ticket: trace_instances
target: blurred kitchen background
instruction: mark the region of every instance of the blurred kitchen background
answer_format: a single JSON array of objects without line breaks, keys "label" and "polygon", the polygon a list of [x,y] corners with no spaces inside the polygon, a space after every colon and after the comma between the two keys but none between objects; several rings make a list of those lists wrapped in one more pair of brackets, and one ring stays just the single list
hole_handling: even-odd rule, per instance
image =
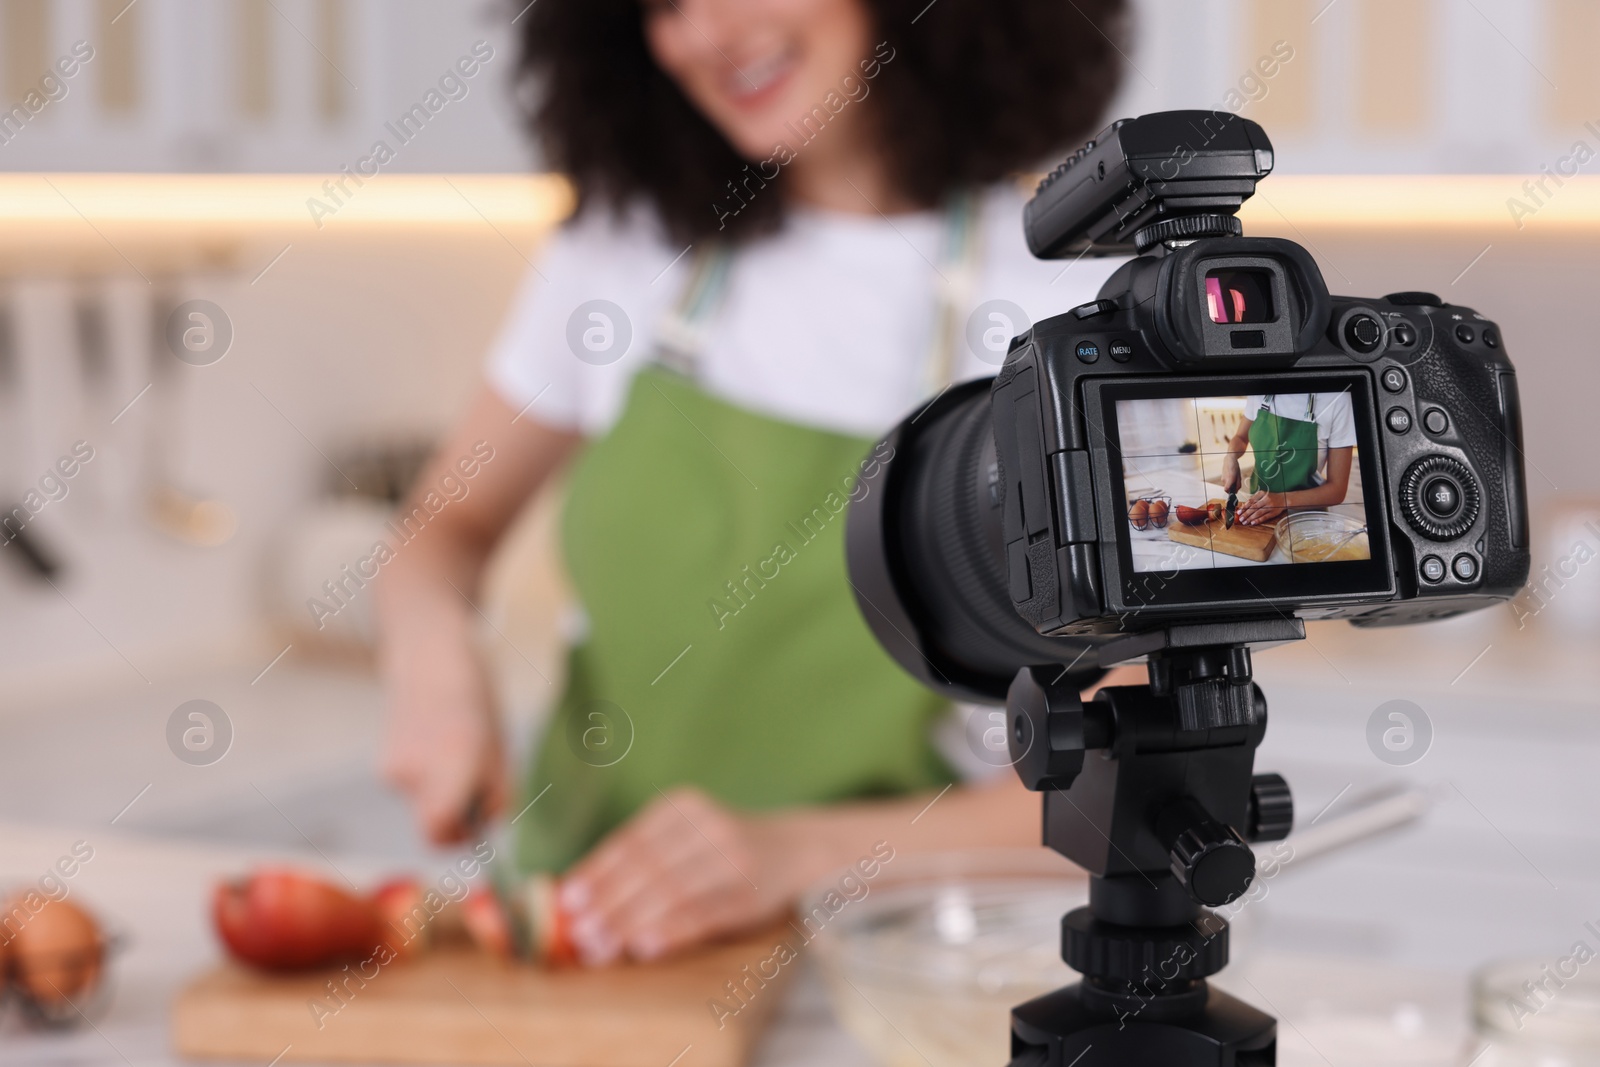
[{"label": "blurred kitchen background", "polygon": [[[369,597],[360,592],[319,630],[306,604],[365,550],[420,457],[479,381],[481,358],[517,283],[570,203],[521,136],[510,88],[519,0],[0,0],[0,128],[0,506],[32,499],[22,541],[0,548],[0,842],[0,881],[31,879],[77,835],[105,842],[106,861],[85,868],[85,892],[116,920],[156,925],[134,943],[126,1011],[137,1015],[212,951],[198,908],[206,873],[263,850],[388,868],[430,860],[371,767],[382,701],[371,673]],[[1245,211],[1247,229],[1306,243],[1339,293],[1432,289],[1497,320],[1520,372],[1537,540],[1535,584],[1516,604],[1443,625],[1374,634],[1314,625],[1310,642],[1259,657],[1275,718],[1260,765],[1291,777],[1306,822],[1375,788],[1426,788],[1434,806],[1418,825],[1275,882],[1252,927],[1251,947],[1308,959],[1278,1010],[1321,1011],[1316,975],[1372,963],[1414,996],[1383,1001],[1376,1018],[1451,1043],[1465,1030],[1465,973],[1492,956],[1555,958],[1600,914],[1596,696],[1600,671],[1600,497],[1595,410],[1600,374],[1590,313],[1600,281],[1600,182],[1590,175],[1600,144],[1600,4],[1582,0],[1140,0],[1120,114],[1174,107],[1221,107],[1263,122],[1278,148],[1279,170]],[[484,635],[522,739],[559,677],[561,584],[544,507],[534,507],[496,567],[484,597]],[[329,189],[475,45],[482,69],[374,177],[336,197]],[[214,701],[230,719],[233,745],[222,763],[193,767],[172,757],[165,732],[172,709],[193,698]],[[1405,700],[1432,724],[1423,759],[1397,767],[1368,747],[1368,718],[1389,701]]]}]

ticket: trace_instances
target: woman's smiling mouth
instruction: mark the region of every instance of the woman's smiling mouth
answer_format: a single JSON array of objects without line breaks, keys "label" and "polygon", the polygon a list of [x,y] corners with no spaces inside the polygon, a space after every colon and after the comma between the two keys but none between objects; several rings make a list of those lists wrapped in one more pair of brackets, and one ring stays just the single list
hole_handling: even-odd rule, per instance
[{"label": "woman's smiling mouth", "polygon": [[785,50],[730,69],[723,79],[724,92],[735,105],[748,109],[768,103],[788,81],[798,64],[793,50]]}]

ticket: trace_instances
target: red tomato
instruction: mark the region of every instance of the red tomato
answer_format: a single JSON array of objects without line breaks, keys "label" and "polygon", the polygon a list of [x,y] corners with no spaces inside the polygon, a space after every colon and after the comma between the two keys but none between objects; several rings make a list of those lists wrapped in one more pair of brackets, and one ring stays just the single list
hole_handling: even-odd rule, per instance
[{"label": "red tomato", "polygon": [[408,959],[432,945],[434,938],[434,915],[425,907],[423,889],[413,878],[396,878],[382,885],[372,893],[370,899],[383,925],[385,940],[399,957]]},{"label": "red tomato", "polygon": [[502,959],[510,959],[513,955],[513,946],[509,921],[500,902],[492,891],[475,887],[463,901],[463,920],[472,941],[482,950]]},{"label": "red tomato", "polygon": [[375,904],[313,876],[288,869],[265,869],[240,882],[226,882],[216,888],[213,915],[218,934],[234,958],[261,968],[279,970],[307,968],[374,954],[386,939],[385,925]]}]

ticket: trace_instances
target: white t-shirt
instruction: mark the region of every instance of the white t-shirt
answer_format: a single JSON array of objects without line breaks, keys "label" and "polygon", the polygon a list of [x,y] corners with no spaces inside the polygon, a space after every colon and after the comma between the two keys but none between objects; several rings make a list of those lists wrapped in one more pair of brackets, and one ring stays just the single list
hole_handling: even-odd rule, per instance
[{"label": "white t-shirt", "polygon": [[1318,455],[1313,485],[1322,485],[1327,479],[1327,459],[1329,448],[1352,447],[1357,444],[1352,402],[1348,392],[1332,393],[1257,395],[1247,396],[1244,417],[1254,422],[1263,409],[1282,418],[1316,422]]},{"label": "white t-shirt", "polygon": [[[778,233],[742,246],[733,257],[722,302],[706,323],[699,373],[703,388],[747,409],[819,428],[871,437],[885,431],[925,396],[940,276],[951,268],[940,260],[948,229],[944,213],[932,211],[891,217],[797,209]],[[639,209],[618,218],[605,211],[588,212],[559,231],[527,276],[489,357],[488,379],[509,405],[548,425],[600,435],[618,418],[633,373],[651,358],[662,319],[679,304],[692,270],[694,252],[668,242],[650,211]],[[986,302],[1008,300],[1033,321],[1062,313],[1092,298],[1121,260],[1039,261],[1027,251],[1020,221],[1024,195],[1008,183],[985,193],[977,226],[981,252],[967,307],[958,308],[955,381],[994,373],[1004,353],[1004,336],[1027,327]],[[989,332],[990,349],[977,345],[982,360],[966,339]],[[584,305],[607,300],[623,312],[620,321],[612,309]],[[628,334],[626,353],[606,363]]]}]

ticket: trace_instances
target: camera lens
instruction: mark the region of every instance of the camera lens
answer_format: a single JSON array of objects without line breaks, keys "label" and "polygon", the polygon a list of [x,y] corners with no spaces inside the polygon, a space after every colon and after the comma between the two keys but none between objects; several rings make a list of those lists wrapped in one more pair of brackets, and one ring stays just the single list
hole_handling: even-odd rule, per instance
[{"label": "camera lens", "polygon": [[1012,605],[1002,528],[1002,488],[991,420],[988,382],[947,394],[946,401],[902,424],[896,431],[894,457],[879,476],[880,493],[869,493],[851,507],[847,524],[848,567],[864,614],[874,633],[903,667],[932,688],[972,699],[1001,700],[1017,670],[1026,665],[1072,662],[1088,644],[1080,639],[1041,636]]}]

